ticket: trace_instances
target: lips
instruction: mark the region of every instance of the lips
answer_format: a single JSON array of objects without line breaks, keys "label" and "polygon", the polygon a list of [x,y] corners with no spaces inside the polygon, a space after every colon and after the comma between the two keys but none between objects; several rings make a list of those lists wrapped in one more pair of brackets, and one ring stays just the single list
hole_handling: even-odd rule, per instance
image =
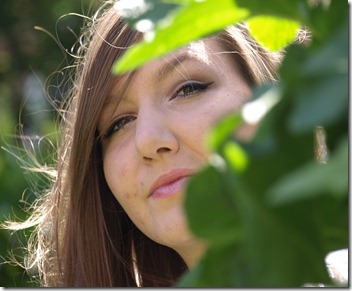
[{"label": "lips", "polygon": [[193,175],[194,171],[187,169],[176,169],[169,172],[158,177],[152,185],[150,192],[150,197],[154,199],[159,199],[168,197],[173,195],[181,191],[191,176]]}]

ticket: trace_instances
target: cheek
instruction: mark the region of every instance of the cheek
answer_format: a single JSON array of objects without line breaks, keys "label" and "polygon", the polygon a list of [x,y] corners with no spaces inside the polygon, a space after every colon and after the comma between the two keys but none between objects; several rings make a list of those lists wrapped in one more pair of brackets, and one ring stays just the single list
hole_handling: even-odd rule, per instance
[{"label": "cheek", "polygon": [[129,217],[137,227],[144,231],[147,220],[146,213],[137,191],[141,184],[137,185],[137,165],[133,161],[133,153],[129,150],[130,146],[124,146],[123,150],[109,149],[105,152],[103,157],[104,167],[103,166],[105,178],[110,189],[115,197]]},{"label": "cheek", "polygon": [[[249,98],[252,93],[248,87],[244,86],[241,90],[234,88],[230,91],[228,90],[224,90],[220,92],[215,96],[210,104],[199,114],[201,122],[201,126],[202,130],[206,136],[216,124],[218,122],[225,117],[230,115],[240,110],[245,103]],[[236,137],[244,140],[248,140],[253,134],[257,126],[251,126],[244,123],[236,132]]]},{"label": "cheek", "polygon": [[130,159],[128,159],[129,155],[128,156],[127,150],[121,158],[120,155],[113,154],[113,152],[107,152],[104,157],[104,174],[108,185],[114,196],[127,214],[134,223],[136,225],[143,230],[145,223],[145,212],[140,207],[136,207],[136,201],[138,200],[136,178],[136,168],[132,166]]},{"label": "cheek", "polygon": [[131,171],[132,173],[131,165],[128,161],[128,155],[127,153],[116,150],[109,146],[104,152],[103,159],[103,167],[105,178],[110,189],[121,205],[124,200],[129,200],[133,194],[132,188],[129,186],[131,182]]},{"label": "cheek", "polygon": [[211,103],[205,108],[200,117],[207,126],[208,131],[218,122],[223,118],[237,111],[241,106],[244,102],[244,97],[239,98],[236,93],[234,94],[225,91],[219,93],[215,96],[213,96]]}]

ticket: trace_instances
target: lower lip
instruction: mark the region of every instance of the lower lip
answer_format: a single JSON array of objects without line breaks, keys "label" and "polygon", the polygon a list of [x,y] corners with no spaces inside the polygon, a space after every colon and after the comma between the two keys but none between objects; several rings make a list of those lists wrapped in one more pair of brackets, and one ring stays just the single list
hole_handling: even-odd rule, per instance
[{"label": "lower lip", "polygon": [[181,178],[180,178],[171,183],[164,185],[158,188],[152,193],[151,197],[154,199],[160,199],[168,197],[180,192],[183,190],[185,185],[189,179],[189,177],[183,177]]}]

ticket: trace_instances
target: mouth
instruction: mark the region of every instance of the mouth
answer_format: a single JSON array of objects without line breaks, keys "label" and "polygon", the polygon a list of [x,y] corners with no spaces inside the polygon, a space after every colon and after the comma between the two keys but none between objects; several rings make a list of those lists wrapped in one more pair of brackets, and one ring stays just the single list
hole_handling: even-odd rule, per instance
[{"label": "mouth", "polygon": [[154,199],[160,199],[168,197],[180,192],[183,190],[190,177],[195,172],[188,169],[176,169],[169,172],[158,177],[152,185],[149,196]]}]

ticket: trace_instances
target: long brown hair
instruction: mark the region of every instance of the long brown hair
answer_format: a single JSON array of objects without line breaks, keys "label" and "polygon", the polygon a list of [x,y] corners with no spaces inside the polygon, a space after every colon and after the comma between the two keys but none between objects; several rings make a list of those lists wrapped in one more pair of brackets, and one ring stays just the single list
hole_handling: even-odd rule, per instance
[{"label": "long brown hair", "polygon": [[[102,109],[107,97],[111,91],[125,76],[114,76],[111,72],[112,65],[126,50],[142,38],[140,33],[129,28],[119,16],[113,7],[104,5],[87,26],[81,39],[81,54],[76,64],[76,72],[73,86],[62,113],[61,142],[58,151],[58,158],[55,175],[51,189],[37,201],[34,211],[26,223],[21,224],[23,229],[28,226],[37,225],[31,240],[29,258],[39,271],[41,285],[46,286],[92,287],[133,286],[155,287],[160,286],[172,286],[183,272],[187,271],[187,266],[180,256],[172,249],[152,241],[136,228],[111,192],[105,180],[103,172],[101,148],[97,126]],[[251,86],[265,82],[270,82],[276,79],[276,69],[281,59],[281,53],[270,53],[258,45],[250,36],[244,25],[237,25],[228,28],[214,36],[225,51],[233,53],[234,61],[239,65],[244,78]]]}]

